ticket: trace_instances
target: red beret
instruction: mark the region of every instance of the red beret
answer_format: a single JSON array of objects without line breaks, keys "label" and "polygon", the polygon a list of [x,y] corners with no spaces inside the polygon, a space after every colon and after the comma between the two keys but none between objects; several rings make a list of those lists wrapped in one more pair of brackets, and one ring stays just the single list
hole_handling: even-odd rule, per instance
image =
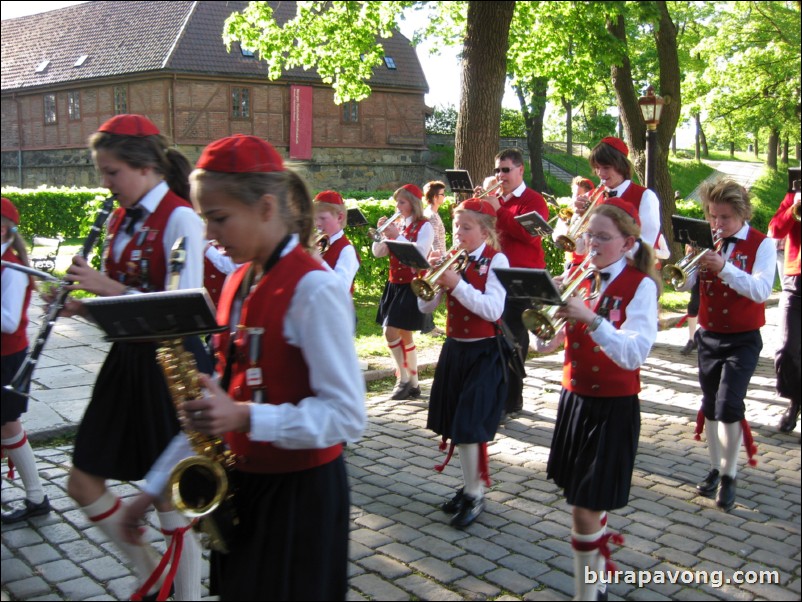
[{"label": "red beret", "polygon": [[590,191],[594,190],[595,186],[593,182],[590,179],[584,178],[581,180],[581,184],[585,185]]},{"label": "red beret", "polygon": [[609,146],[622,153],[627,158],[629,154],[629,150],[627,146],[621,139],[614,137],[606,137],[601,140],[601,143],[607,144]]},{"label": "red beret", "polygon": [[496,217],[496,211],[490,203],[477,198],[471,198],[462,202],[457,208],[457,210],[468,210],[473,211],[494,217]]},{"label": "red beret", "polygon": [[638,212],[634,204],[626,201],[618,197],[610,197],[601,201],[601,205],[612,205],[626,212],[637,224],[639,227],[641,224]]},{"label": "red beret", "polygon": [[160,131],[147,117],[135,114],[121,114],[113,117],[101,125],[98,131],[113,134],[140,137],[145,137],[153,135],[159,135]]},{"label": "red beret", "polygon": [[19,213],[17,209],[13,203],[8,199],[2,196],[2,216],[12,221],[14,224],[19,225]]},{"label": "red beret", "polygon": [[284,171],[283,159],[273,146],[259,137],[248,135],[236,134],[215,141],[206,146],[196,164],[197,168],[215,172],[232,173],[264,173]]},{"label": "red beret", "polygon": [[402,188],[410,193],[418,199],[422,199],[424,195],[420,188],[413,184],[406,184],[401,187]]},{"label": "red beret", "polygon": [[326,203],[336,205],[344,205],[342,197],[338,192],[330,190],[326,190],[319,193],[314,199],[315,203],[316,202]]}]

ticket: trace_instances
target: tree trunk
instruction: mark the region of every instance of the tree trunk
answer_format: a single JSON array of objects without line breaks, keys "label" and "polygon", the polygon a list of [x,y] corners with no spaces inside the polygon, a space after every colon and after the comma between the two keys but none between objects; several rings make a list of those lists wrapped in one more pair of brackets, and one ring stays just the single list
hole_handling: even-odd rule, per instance
[{"label": "tree trunk", "polygon": [[492,173],[494,166],[494,156],[499,146],[500,116],[506,76],[506,60],[510,24],[512,19],[515,3],[511,1],[490,2],[470,1],[468,5],[466,31],[463,50],[460,105],[455,137],[455,168],[468,170],[474,182],[480,183],[484,177]]},{"label": "tree trunk", "polygon": [[755,159],[759,159],[759,133],[757,130],[754,134],[754,155]]},{"label": "tree trunk", "polygon": [[766,165],[775,171],[778,169],[777,157],[777,152],[779,140],[779,130],[775,127],[770,128],[767,149],[767,156]]},{"label": "tree trunk", "polygon": [[735,143],[731,141],[730,144],[730,155],[733,159],[734,158],[735,150]]},{"label": "tree trunk", "polygon": [[673,156],[676,156],[677,152],[677,138],[675,133],[672,137],[671,142],[671,152]]},{"label": "tree trunk", "polygon": [[531,179],[529,185],[536,191],[546,191],[547,187],[543,167],[543,127],[549,81],[545,78],[535,78],[526,86],[532,99],[527,101],[521,87],[516,87],[516,92],[518,96],[527,131],[527,146],[529,151]]},{"label": "tree trunk", "polygon": [[694,138],[695,142],[695,159],[697,162],[701,161],[701,125],[699,112],[694,114],[695,126],[695,134]]},{"label": "tree trunk", "polygon": [[789,160],[789,138],[786,136],[783,142],[782,149],[782,155],[781,159],[783,163],[788,164]]},{"label": "tree trunk", "polygon": [[564,98],[566,97],[561,97],[561,100],[565,113],[566,141],[566,154],[569,156],[573,156],[573,146],[572,141],[573,137],[572,126],[572,103]]},{"label": "tree trunk", "polygon": [[700,130],[699,128],[700,136],[701,148],[702,156],[705,158],[709,158],[709,150],[706,138],[703,128],[700,123]]}]

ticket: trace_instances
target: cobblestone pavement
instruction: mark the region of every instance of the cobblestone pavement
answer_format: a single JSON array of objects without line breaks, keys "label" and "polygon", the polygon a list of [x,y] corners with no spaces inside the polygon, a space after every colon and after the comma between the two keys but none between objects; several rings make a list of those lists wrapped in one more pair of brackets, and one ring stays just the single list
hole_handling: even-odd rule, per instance
[{"label": "cobblestone pavement", "polygon": [[[434,436],[425,429],[427,400],[389,401],[388,393],[374,394],[367,401],[369,424],[362,441],[347,448],[346,455],[352,486],[352,521],[349,599],[354,600],[569,600],[573,591],[569,508],[545,472],[560,386],[561,353],[528,360],[524,410],[503,424],[489,449],[492,486],[487,495],[486,511],[464,532],[452,528],[438,506],[462,482],[458,457],[440,474],[432,467],[444,459]],[[707,473],[706,445],[693,440],[693,424],[699,400],[695,358],[678,354],[686,338],[686,329],[663,330],[642,374],[642,430],[629,506],[610,515],[610,527],[626,536],[624,546],[612,550],[620,570],[655,571],[709,571],[708,584],[685,582],[691,573],[665,573],[665,583],[639,586],[622,582],[610,584],[611,599],[644,600],[798,600],[800,596],[800,460],[799,429],[786,436],[774,428],[786,403],[775,396],[772,358],[777,342],[777,305],[768,311],[769,324],[764,328],[764,349],[747,398],[748,415],[759,449],[759,465],[747,468],[742,452],[736,507],[727,514],[716,509],[713,500],[697,496],[693,485]],[[66,476],[70,463],[71,445],[51,445],[34,450],[55,512],[22,524],[2,527],[2,579],[4,600],[126,600],[135,584],[126,562],[65,494]],[[103,343],[84,344],[89,327],[67,319],[58,325],[38,372],[36,390],[25,424],[33,439],[78,422],[105,350]],[[714,578],[737,579],[736,571],[776,571],[777,582],[711,585]],[[12,502],[24,496],[19,481],[3,480],[3,502]],[[124,497],[136,493],[135,484],[115,484],[114,491]],[[152,527],[147,534],[153,542],[162,539]]]}]

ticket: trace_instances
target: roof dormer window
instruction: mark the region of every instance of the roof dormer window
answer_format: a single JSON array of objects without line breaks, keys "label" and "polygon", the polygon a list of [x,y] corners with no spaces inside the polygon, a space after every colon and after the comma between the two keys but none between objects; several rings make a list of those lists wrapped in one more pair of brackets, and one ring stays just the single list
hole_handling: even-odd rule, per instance
[{"label": "roof dormer window", "polygon": [[386,67],[390,70],[396,70],[397,68],[395,62],[393,58],[385,55],[384,60]]},{"label": "roof dormer window", "polygon": [[45,71],[48,66],[50,62],[48,59],[44,60],[38,64],[35,70],[36,73],[41,73]]},{"label": "roof dormer window", "polygon": [[76,61],[73,66],[75,67],[79,67],[83,65],[87,59],[89,55],[80,55]]}]

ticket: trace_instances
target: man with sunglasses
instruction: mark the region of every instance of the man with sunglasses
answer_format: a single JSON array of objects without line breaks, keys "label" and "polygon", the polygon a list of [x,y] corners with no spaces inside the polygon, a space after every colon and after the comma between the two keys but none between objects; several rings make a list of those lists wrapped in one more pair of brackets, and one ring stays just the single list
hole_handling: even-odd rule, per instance
[{"label": "man with sunglasses", "polygon": [[[497,219],[496,229],[499,235],[502,252],[507,256],[511,267],[534,268],[546,268],[545,256],[540,237],[532,237],[514,217],[537,211],[544,220],[548,220],[548,207],[543,197],[524,183],[524,167],[523,156],[520,150],[513,148],[500,151],[495,158],[495,177],[502,184],[500,196],[489,195],[485,199],[496,209]],[[513,299],[506,297],[503,319],[519,343],[524,362],[529,348],[529,332],[523,324],[521,317],[528,304],[525,300]],[[508,385],[508,395],[505,405],[505,413],[509,415],[522,409],[523,400],[522,395],[523,379],[511,373]]]}]

